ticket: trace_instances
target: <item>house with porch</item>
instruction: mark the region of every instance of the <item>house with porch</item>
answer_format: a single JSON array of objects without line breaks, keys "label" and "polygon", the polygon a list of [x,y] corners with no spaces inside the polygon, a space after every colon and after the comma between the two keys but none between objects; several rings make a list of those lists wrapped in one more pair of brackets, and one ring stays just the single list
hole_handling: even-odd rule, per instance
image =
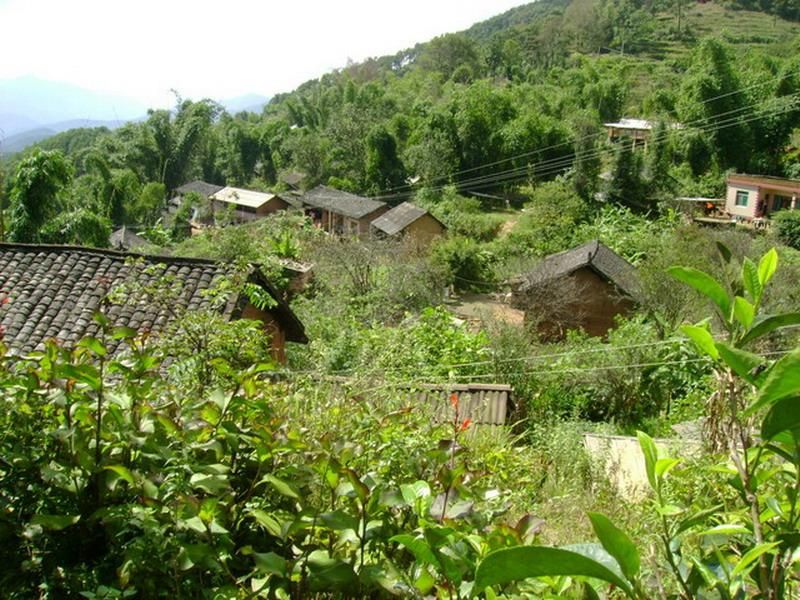
[{"label": "house with porch", "polygon": [[[646,152],[648,143],[653,130],[656,126],[656,122],[637,118],[623,118],[616,122],[604,123],[608,133],[608,141],[614,142],[624,139],[631,141],[633,150],[642,147]],[[673,123],[667,126],[670,129],[681,129],[683,126],[677,123]]]},{"label": "house with porch", "polygon": [[346,192],[325,186],[320,185],[305,193],[302,199],[306,214],[312,218],[313,222],[327,232],[336,235],[364,236],[369,234],[371,223],[377,218],[388,211],[389,207],[386,203]]},{"label": "house with porch", "polygon": [[[211,292],[231,273],[232,267],[211,260],[160,256],[151,256],[83,247],[0,243],[0,327],[4,343],[12,353],[23,354],[42,350],[47,339],[72,349],[84,337],[101,335],[100,326],[93,317],[101,308],[112,326],[148,332],[151,336],[168,335],[172,324],[187,312],[210,309],[226,320],[251,319],[260,322],[265,335],[269,335],[273,357],[284,363],[286,342],[308,343],[303,325],[277,290],[256,266],[251,266],[245,275],[248,283],[272,300],[268,308],[259,300],[253,301],[244,288],[229,293],[221,303],[214,302]],[[154,298],[136,290],[155,289],[164,281],[171,282],[161,298]],[[124,350],[124,342],[112,339],[107,342],[111,355]]]},{"label": "house with porch", "polygon": [[800,197],[800,180],[794,180],[776,177],[731,173],[727,179],[727,189],[725,207],[727,213],[737,220],[744,221],[764,220],[779,210],[794,210],[798,208],[798,197]]},{"label": "house with porch", "polygon": [[210,195],[211,207],[214,213],[232,209],[233,222],[246,223],[290,207],[290,203],[281,196],[274,194],[227,186]]}]

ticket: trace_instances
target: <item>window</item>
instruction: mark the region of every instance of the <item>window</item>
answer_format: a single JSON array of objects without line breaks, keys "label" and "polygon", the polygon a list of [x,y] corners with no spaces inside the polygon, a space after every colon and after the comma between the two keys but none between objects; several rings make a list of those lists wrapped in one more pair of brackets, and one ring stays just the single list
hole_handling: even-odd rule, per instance
[{"label": "window", "polygon": [[748,205],[749,191],[737,190],[736,193],[735,205],[745,207]]},{"label": "window", "polygon": [[790,208],[791,204],[791,198],[786,196],[776,195],[775,194],[773,202],[773,210],[775,211]]}]

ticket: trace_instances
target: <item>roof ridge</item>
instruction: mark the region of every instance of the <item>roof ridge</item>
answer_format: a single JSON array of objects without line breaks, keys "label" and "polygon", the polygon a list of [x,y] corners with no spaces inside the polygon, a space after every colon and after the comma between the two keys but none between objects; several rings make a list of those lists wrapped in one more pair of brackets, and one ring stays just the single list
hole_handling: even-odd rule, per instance
[{"label": "roof ridge", "polygon": [[116,250],[107,248],[97,248],[75,245],[43,244],[20,243],[14,242],[0,242],[0,252],[7,250],[62,252],[79,252],[84,254],[124,258],[130,258],[145,259],[150,262],[162,262],[216,266],[222,264],[228,264],[223,261],[210,258],[186,257],[170,255],[149,255],[133,252]]}]

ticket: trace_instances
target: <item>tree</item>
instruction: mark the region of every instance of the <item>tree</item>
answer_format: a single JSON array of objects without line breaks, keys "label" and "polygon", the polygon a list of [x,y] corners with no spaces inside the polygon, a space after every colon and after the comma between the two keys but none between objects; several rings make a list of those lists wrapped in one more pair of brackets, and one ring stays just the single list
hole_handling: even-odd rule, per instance
[{"label": "tree", "polygon": [[693,127],[701,128],[721,168],[735,167],[741,169],[747,166],[749,154],[746,149],[751,147],[749,132],[745,120],[746,112],[737,111],[750,100],[742,95],[742,86],[726,45],[716,39],[705,39],[699,44],[692,57],[690,65],[684,77],[678,102],[679,114],[683,122],[691,123]]},{"label": "tree", "polygon": [[645,207],[645,191],[641,174],[642,161],[640,153],[634,152],[632,144],[624,140],[617,148],[608,191],[609,200],[633,208],[641,209]]},{"label": "tree", "polygon": [[391,189],[404,184],[406,174],[404,166],[397,154],[397,145],[395,139],[383,126],[373,129],[367,140],[366,177],[366,188],[370,193],[378,194],[385,190]]},{"label": "tree", "polygon": [[141,191],[137,197],[135,203],[130,208],[128,212],[128,216],[131,223],[139,225],[150,226],[154,225],[158,220],[164,207],[164,202],[166,193],[164,184],[160,183],[151,182],[142,187]]},{"label": "tree", "polygon": [[108,247],[111,230],[111,222],[105,217],[87,209],[79,208],[72,211],[62,213],[46,223],[41,231],[40,240],[46,243],[84,245],[94,247]]},{"label": "tree", "polygon": [[20,162],[17,168],[11,193],[11,210],[9,226],[9,236],[12,241],[21,242],[35,242],[39,240],[40,231],[45,223],[56,215],[60,206],[59,196],[70,182],[73,175],[73,167],[60,151],[44,151],[36,149],[32,154]]},{"label": "tree", "polygon": [[453,33],[437,37],[430,41],[423,50],[418,60],[418,64],[424,69],[441,73],[444,79],[450,79],[459,67],[465,66],[470,69],[472,74],[477,75],[481,72],[480,56],[477,45],[474,41],[462,34]]}]

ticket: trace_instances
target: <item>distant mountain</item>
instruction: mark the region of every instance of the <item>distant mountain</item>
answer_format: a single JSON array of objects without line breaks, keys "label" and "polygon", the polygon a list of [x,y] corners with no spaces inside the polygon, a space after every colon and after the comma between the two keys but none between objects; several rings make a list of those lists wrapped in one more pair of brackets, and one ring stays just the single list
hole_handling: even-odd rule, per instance
[{"label": "distant mountain", "polygon": [[10,131],[23,131],[21,124],[27,122],[30,129],[30,121],[39,126],[47,126],[51,123],[73,120],[109,120],[122,121],[142,116],[148,108],[139,102],[129,98],[91,91],[66,83],[44,80],[35,77],[27,76],[14,79],[0,81],[0,122],[0,126],[8,136]]},{"label": "distant mountain", "polygon": [[218,101],[229,113],[234,114],[245,111],[250,112],[261,113],[264,106],[269,102],[270,98],[262,95],[254,94],[246,94],[234,98]]},{"label": "distant mountain", "polygon": [[109,129],[116,129],[128,121],[113,120],[73,119],[49,124],[45,126],[36,127],[3,137],[0,136],[0,155],[18,152],[33,144],[41,141],[59,133],[72,129],[105,127]]}]

